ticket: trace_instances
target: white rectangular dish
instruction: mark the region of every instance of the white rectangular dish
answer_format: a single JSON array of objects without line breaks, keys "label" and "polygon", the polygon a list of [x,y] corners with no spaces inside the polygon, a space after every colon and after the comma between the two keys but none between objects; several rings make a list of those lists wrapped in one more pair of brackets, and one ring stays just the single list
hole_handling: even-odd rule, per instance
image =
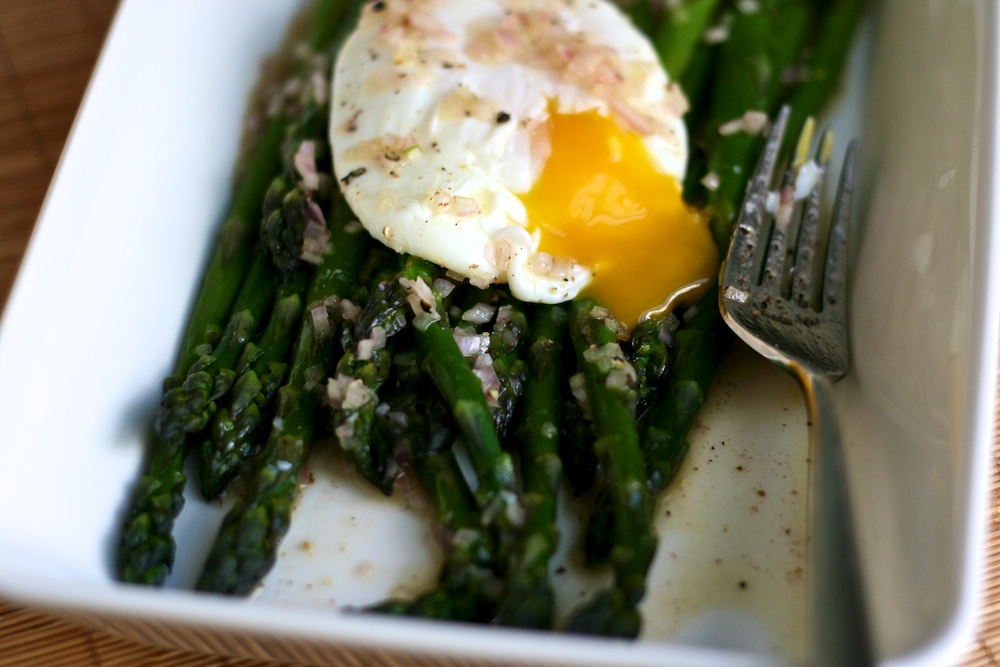
[{"label": "white rectangular dish", "polygon": [[[277,566],[251,600],[229,599],[188,592],[223,509],[190,496],[178,526],[178,564],[164,591],[120,585],[112,579],[111,552],[120,514],[136,477],[146,436],[215,232],[225,210],[246,100],[264,56],[275,49],[300,0],[123,1],[58,169],[0,328],[0,595],[144,641],[240,656],[325,664],[782,665],[804,660],[805,606],[805,415],[794,381],[739,347],[723,365],[696,428],[682,475],[659,503],[657,526],[661,540],[651,577],[642,638],[626,642],[344,613],[346,609],[429,587],[436,577],[437,555],[419,497],[409,493],[388,502],[338,469],[337,455],[319,447]],[[909,667],[949,664],[967,647],[977,608],[994,413],[1000,264],[997,73],[1000,11],[990,0],[875,0],[852,60],[849,85],[832,120],[839,137],[860,136],[862,147],[853,250],[851,372],[837,387],[877,646],[883,663]],[[559,575],[563,607],[590,594],[595,581]],[[564,549],[554,567],[570,561]]]}]

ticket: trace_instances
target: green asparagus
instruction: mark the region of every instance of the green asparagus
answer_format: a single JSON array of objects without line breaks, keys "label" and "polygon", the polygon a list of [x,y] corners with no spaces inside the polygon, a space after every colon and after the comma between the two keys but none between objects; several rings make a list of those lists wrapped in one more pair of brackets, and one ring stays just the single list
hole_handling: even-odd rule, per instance
[{"label": "green asparagus", "polygon": [[658,28],[652,36],[663,66],[672,79],[678,81],[687,69],[698,47],[698,42],[703,40],[704,36],[717,14],[717,10],[720,0],[688,0],[669,4],[664,11],[664,16]]},{"label": "green asparagus", "polygon": [[281,288],[277,301],[259,341],[247,344],[236,367],[237,378],[233,386],[228,406],[220,407],[212,419],[208,435],[203,439],[201,453],[201,478],[202,494],[207,498],[216,498],[223,494],[243,463],[248,460],[255,446],[257,434],[277,390],[284,381],[287,371],[286,357],[296,334],[303,307],[302,303],[308,278],[303,271],[296,278]]},{"label": "green asparagus", "polygon": [[647,412],[641,435],[641,442],[650,494],[655,498],[675,477],[688,448],[687,434],[705,399],[717,362],[720,319],[717,306],[718,290],[713,288],[685,313],[684,326],[674,334],[674,351],[669,378]]},{"label": "green asparagus", "polygon": [[568,317],[564,306],[538,306],[533,310],[531,334],[528,344],[528,373],[524,398],[524,416],[517,431],[523,482],[523,499],[527,520],[506,572],[507,586],[497,618],[499,624],[538,628],[550,628],[553,623],[555,597],[548,575],[548,564],[558,545],[560,535],[557,523],[557,498],[562,466],[558,453],[560,411],[565,400],[562,371],[563,343]]},{"label": "green asparagus", "polygon": [[463,356],[450,330],[439,321],[428,318],[415,324],[418,347],[423,357],[422,366],[435,383],[448,405],[468,447],[469,457],[478,477],[476,500],[483,512],[485,523],[519,521],[521,509],[516,493],[516,481],[513,463],[509,454],[502,449],[480,380],[474,373]]},{"label": "green asparagus", "polygon": [[276,277],[268,262],[259,253],[235,305],[229,322],[214,350],[199,357],[182,380],[176,376],[165,383],[165,392],[154,427],[155,434],[154,451],[134,492],[125,519],[118,548],[118,571],[122,581],[157,585],[162,584],[172,567],[176,546],[172,535],[173,524],[184,505],[183,493],[187,478],[183,470],[189,437],[203,429],[214,414],[217,401],[227,394],[235,376],[233,368],[248,341],[252,338],[274,295]]},{"label": "green asparagus", "polygon": [[317,409],[323,388],[322,380],[326,377],[334,359],[340,320],[339,300],[353,291],[355,277],[368,239],[364,235],[350,232],[344,224],[351,211],[339,199],[332,219],[330,248],[313,277],[307,296],[307,307],[293,352],[288,381],[278,391],[276,409],[268,441],[254,459],[252,472],[243,497],[225,518],[197,585],[199,590],[239,595],[249,592],[274,564],[277,548],[289,527],[291,510],[297,491],[298,475],[311,447]]},{"label": "green asparagus", "polygon": [[[236,377],[232,369],[275,295],[268,269],[250,270],[261,265],[255,251],[259,214],[268,184],[280,169],[280,149],[291,118],[281,111],[272,119],[257,145],[234,198],[227,222],[222,229],[182,341],[174,373],[164,384],[164,397],[157,420],[152,448],[125,515],[118,548],[118,576],[125,581],[161,585],[172,568],[175,546],[171,533],[175,519],[182,508],[188,435],[204,427],[215,407]],[[335,20],[345,7],[334,0],[319,0],[314,17],[320,22]],[[328,47],[327,30],[313,30],[311,44],[316,50]],[[224,333],[221,327],[228,319],[230,323]]]},{"label": "green asparagus", "polygon": [[567,626],[571,632],[633,637],[639,633],[641,621],[637,606],[644,595],[646,574],[653,558],[657,541],[652,529],[653,500],[648,492],[645,469],[636,426],[635,372],[622,351],[618,341],[619,327],[608,312],[591,299],[578,299],[573,302],[570,330],[579,365],[584,375],[587,399],[594,420],[596,436],[594,447],[601,465],[602,487],[608,494],[612,515],[610,560],[614,571],[614,582],[611,588],[599,594],[589,603],[574,613]]},{"label": "green asparagus", "polygon": [[[490,531],[481,525],[479,509],[456,460],[452,444],[457,432],[447,407],[432,387],[423,386],[426,375],[406,383],[407,388],[394,398],[384,420],[387,435],[397,446],[410,449],[412,468],[431,499],[446,555],[437,587],[411,600],[389,600],[371,609],[383,613],[462,621],[488,622],[493,618],[502,582],[497,571],[497,550]],[[415,359],[409,363],[419,371]]]}]

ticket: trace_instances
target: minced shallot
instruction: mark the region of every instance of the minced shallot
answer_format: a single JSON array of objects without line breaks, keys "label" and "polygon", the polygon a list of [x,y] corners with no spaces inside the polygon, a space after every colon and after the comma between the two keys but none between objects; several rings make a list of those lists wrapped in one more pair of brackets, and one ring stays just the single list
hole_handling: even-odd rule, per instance
[{"label": "minced shallot", "polygon": [[476,357],[475,361],[472,368],[473,373],[479,378],[482,385],[482,389],[488,405],[492,408],[499,408],[499,400],[500,382],[499,377],[493,364],[492,355],[485,353]]},{"label": "minced shallot", "polygon": [[299,147],[294,156],[293,160],[294,166],[300,178],[300,184],[303,190],[307,192],[314,192],[318,190],[320,185],[319,174],[316,163],[316,150],[315,143],[310,140],[305,140],[300,143]]},{"label": "minced shallot", "polygon": [[384,348],[387,340],[387,332],[382,326],[375,326],[368,337],[357,342],[355,355],[358,360],[369,360],[373,358],[375,352]]},{"label": "minced shallot", "polygon": [[477,325],[485,324],[492,320],[497,308],[491,305],[480,302],[467,310],[462,315],[462,320]]},{"label": "minced shallot", "polygon": [[320,304],[310,308],[310,319],[314,331],[317,337],[323,337],[329,334],[332,329],[332,325],[329,312],[325,304]]},{"label": "minced shallot", "polygon": [[348,299],[342,299],[340,302],[341,314],[344,320],[352,321],[355,320],[361,311],[360,306]]},{"label": "minced shallot", "polygon": [[438,189],[434,189],[428,193],[427,202],[432,211],[439,214],[443,214],[452,215],[456,217],[469,217],[477,215],[482,212],[476,199],[470,197],[460,196],[453,196],[442,190]]},{"label": "minced shallot", "polygon": [[707,190],[712,191],[717,190],[720,184],[720,179],[719,174],[713,171],[708,173],[699,181]]},{"label": "minced shallot", "polygon": [[742,132],[752,135],[759,135],[766,129],[769,123],[769,118],[765,112],[751,110],[746,112],[740,117],[729,121],[721,125],[718,130],[720,135],[726,136]]},{"label": "minced shallot", "polygon": [[474,357],[488,352],[490,341],[490,335],[486,333],[479,334],[456,326],[452,331],[453,337],[464,357]]},{"label": "minced shallot", "polygon": [[310,201],[306,205],[306,213],[307,221],[303,233],[303,240],[299,258],[308,263],[316,265],[321,263],[330,235],[322,210],[315,202]]},{"label": "minced shallot", "polygon": [[375,400],[375,394],[362,380],[351,377],[339,372],[335,378],[329,378],[327,383],[326,398],[327,403],[335,409],[356,410],[370,401]]},{"label": "minced shallot", "polygon": [[425,326],[431,322],[441,320],[436,308],[437,300],[431,288],[420,276],[412,280],[405,277],[399,277],[400,284],[409,291],[407,302],[415,316],[420,321],[414,323],[419,327]]}]

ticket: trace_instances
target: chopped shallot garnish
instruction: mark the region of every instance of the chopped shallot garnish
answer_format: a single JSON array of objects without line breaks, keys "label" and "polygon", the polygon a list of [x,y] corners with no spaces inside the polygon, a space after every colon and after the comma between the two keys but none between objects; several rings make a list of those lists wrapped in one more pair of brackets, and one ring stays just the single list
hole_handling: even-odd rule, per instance
[{"label": "chopped shallot garnish", "polygon": [[374,392],[360,379],[356,379],[339,372],[336,377],[328,379],[325,398],[328,404],[335,409],[356,409],[375,398]]},{"label": "chopped shallot garnish", "polygon": [[329,87],[328,78],[320,71],[316,71],[312,73],[311,82],[311,91],[315,102],[320,105],[325,104],[329,96]]},{"label": "chopped shallot garnish", "polygon": [[308,221],[303,232],[303,243],[299,257],[304,261],[316,265],[322,262],[323,257],[330,234],[324,222],[322,212],[314,202],[308,202],[307,207]]},{"label": "chopped shallot garnish", "polygon": [[381,326],[377,326],[372,329],[371,333],[368,337],[357,342],[355,355],[358,360],[368,360],[373,358],[375,352],[384,348],[387,340],[387,334],[385,329]]},{"label": "chopped shallot garnish", "polygon": [[480,379],[484,395],[487,399],[487,403],[491,408],[495,408],[499,407],[499,400],[500,382],[499,377],[495,369],[491,355],[486,352],[476,357],[472,370],[475,375]]},{"label": "chopped shallot garnish", "polygon": [[481,302],[466,310],[462,315],[462,320],[475,324],[484,324],[489,322],[493,317],[496,311],[496,307]]},{"label": "chopped shallot garnish", "polygon": [[725,123],[719,127],[719,133],[724,136],[734,134],[738,132],[744,132],[751,135],[758,135],[768,126],[769,120],[767,114],[761,111],[747,111],[740,117]]},{"label": "chopped shallot garnish", "polygon": [[319,188],[320,182],[319,175],[316,164],[316,148],[314,142],[310,140],[306,140],[301,142],[298,149],[293,158],[294,166],[300,177],[302,189],[307,192],[316,192]]},{"label": "chopped shallot garnish", "polygon": [[455,196],[453,199],[453,214],[459,217],[468,217],[480,214],[480,208],[477,202],[474,198]]},{"label": "chopped shallot garnish", "polygon": [[482,334],[478,334],[460,327],[456,327],[452,331],[453,336],[460,350],[465,357],[472,357],[480,355],[488,351],[490,340],[490,335],[486,333]]},{"label": "chopped shallot garnish", "polygon": [[716,26],[711,27],[704,32],[702,36],[703,41],[708,44],[718,44],[726,42],[729,37],[729,28],[725,25],[720,24]]},{"label": "chopped shallot garnish", "polygon": [[569,378],[569,384],[571,392],[581,409],[585,418],[589,419],[591,414],[590,410],[590,406],[586,389],[585,375],[581,372],[573,375]]},{"label": "chopped shallot garnish", "polygon": [[322,337],[328,335],[332,329],[332,325],[329,313],[325,304],[320,304],[310,308],[310,318],[314,331],[318,337]]},{"label": "chopped shallot garnish", "polygon": [[509,321],[513,315],[518,311],[513,305],[508,304],[500,307],[498,310],[495,321],[497,325],[502,325]]},{"label": "chopped shallot garnish", "polygon": [[344,320],[352,321],[355,320],[361,311],[360,307],[352,301],[348,299],[344,299],[340,301],[341,313]]},{"label": "chopped shallot garnish", "polygon": [[708,190],[713,191],[717,190],[720,184],[720,176],[714,171],[706,174],[699,182]]},{"label": "chopped shallot garnish", "polygon": [[[402,277],[399,280],[400,284],[409,291],[407,301],[416,317],[421,317],[425,315],[429,315],[433,321],[439,320],[440,316],[436,309],[437,300],[433,292],[423,279],[419,275],[416,279],[412,280]],[[424,318],[420,322],[425,323]]]},{"label": "chopped shallot garnish", "polygon": [[427,198],[427,202],[432,212],[453,215],[457,217],[469,217],[480,214],[481,210],[477,201],[473,198],[461,196],[453,196],[442,190],[438,189],[430,190]]},{"label": "chopped shallot garnish", "polygon": [[432,288],[433,291],[443,297],[447,297],[452,293],[456,286],[452,281],[442,278],[437,278],[433,281]]}]

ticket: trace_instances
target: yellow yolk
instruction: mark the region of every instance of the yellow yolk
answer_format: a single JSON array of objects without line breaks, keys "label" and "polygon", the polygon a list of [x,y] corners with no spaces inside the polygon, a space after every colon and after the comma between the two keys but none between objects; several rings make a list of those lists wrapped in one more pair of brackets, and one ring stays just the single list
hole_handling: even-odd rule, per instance
[{"label": "yellow yolk", "polygon": [[549,122],[551,153],[540,177],[530,192],[521,197],[528,213],[529,231],[540,230],[540,250],[556,257],[571,258],[590,268],[595,276],[584,292],[595,298],[628,327],[634,326],[644,312],[662,307],[673,296],[692,287],[684,302],[701,293],[717,270],[719,258],[705,216],[684,204],[676,177],[657,172],[639,136],[624,131],[611,120],[593,112],[552,115]]}]

